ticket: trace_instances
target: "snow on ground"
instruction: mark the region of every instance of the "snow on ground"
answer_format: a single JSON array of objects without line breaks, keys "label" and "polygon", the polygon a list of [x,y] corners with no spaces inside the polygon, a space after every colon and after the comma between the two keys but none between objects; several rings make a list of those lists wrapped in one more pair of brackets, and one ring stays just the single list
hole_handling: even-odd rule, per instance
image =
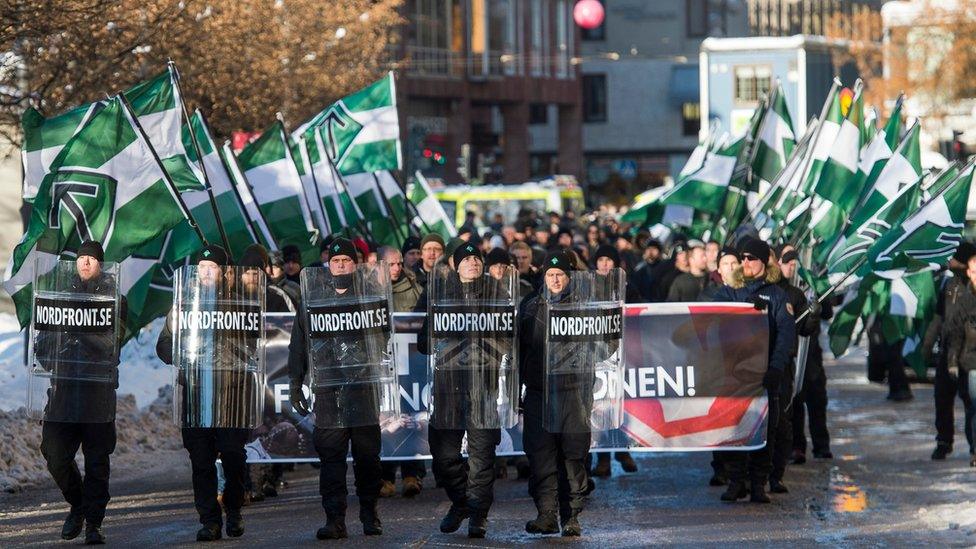
[{"label": "snow on ground", "polygon": [[[121,353],[120,378],[119,394],[132,394],[135,398],[137,407],[142,408],[149,405],[157,398],[160,388],[168,384],[172,384],[172,369],[156,358],[155,343],[164,321],[163,319],[157,319],[126,344]],[[24,364],[25,338],[14,315],[0,313],[0,410],[14,410],[26,405],[27,385],[27,369]]]}]

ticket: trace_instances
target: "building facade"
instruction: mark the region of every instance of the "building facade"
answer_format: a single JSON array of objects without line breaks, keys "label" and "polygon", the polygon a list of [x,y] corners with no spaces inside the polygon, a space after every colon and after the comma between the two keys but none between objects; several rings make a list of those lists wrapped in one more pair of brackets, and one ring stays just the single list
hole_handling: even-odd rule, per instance
[{"label": "building facade", "polygon": [[[408,0],[403,7],[404,24],[398,55],[398,99],[405,169],[408,175],[419,169],[425,176],[453,183],[469,180],[481,182],[525,182],[533,173],[581,175],[581,135],[582,105],[576,56],[579,48],[579,30],[572,21],[572,0]],[[533,144],[529,128],[543,123],[552,129],[543,145]],[[533,156],[532,150],[546,149],[542,156]]]}]

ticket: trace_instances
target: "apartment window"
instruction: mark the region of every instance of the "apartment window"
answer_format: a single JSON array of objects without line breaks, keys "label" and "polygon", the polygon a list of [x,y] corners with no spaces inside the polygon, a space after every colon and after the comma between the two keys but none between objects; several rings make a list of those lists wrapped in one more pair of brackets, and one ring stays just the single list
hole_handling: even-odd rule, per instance
[{"label": "apartment window", "polygon": [[550,30],[549,11],[549,0],[531,0],[531,37],[530,60],[530,76],[547,76],[549,72],[549,65],[547,61],[550,46],[549,34]]},{"label": "apartment window", "polygon": [[416,0],[413,15],[415,26],[415,33],[413,43],[408,45],[408,55],[411,61],[410,71],[414,73],[443,75],[454,74],[456,71],[459,34],[457,34],[455,13],[457,6],[452,5],[452,0]]},{"label": "apartment window", "polygon": [[[581,29],[581,39],[585,41],[602,41],[606,40],[606,16],[600,26],[592,29]],[[600,0],[600,2],[604,7],[604,14],[606,11],[605,0]]]},{"label": "apartment window", "polygon": [[582,80],[583,90],[583,110],[584,122],[607,122],[607,104],[606,75],[602,74],[592,74],[590,75],[584,75]]},{"label": "apartment window", "polygon": [[529,124],[534,125],[544,125],[548,123],[548,105],[544,103],[533,103],[529,105]]},{"label": "apartment window", "polygon": [[682,103],[682,136],[694,136],[698,134],[700,129],[700,103],[689,103]]},{"label": "apartment window", "polygon": [[567,8],[567,4],[566,0],[557,0],[556,5],[556,40],[555,47],[556,77],[565,79],[569,76],[569,61],[570,49],[569,49],[571,26],[571,11]]},{"label": "apartment window", "polygon": [[752,104],[757,103],[762,96],[768,93],[771,87],[772,77],[772,72],[770,66],[739,66],[734,68],[734,98],[737,103],[744,104]]},{"label": "apartment window", "polygon": [[686,33],[689,38],[700,38],[708,35],[708,4],[709,0],[686,0]]},{"label": "apartment window", "polygon": [[521,73],[519,56],[521,49],[518,37],[518,20],[515,0],[471,0],[469,16],[469,42],[470,46],[469,71],[473,75],[513,75]]}]

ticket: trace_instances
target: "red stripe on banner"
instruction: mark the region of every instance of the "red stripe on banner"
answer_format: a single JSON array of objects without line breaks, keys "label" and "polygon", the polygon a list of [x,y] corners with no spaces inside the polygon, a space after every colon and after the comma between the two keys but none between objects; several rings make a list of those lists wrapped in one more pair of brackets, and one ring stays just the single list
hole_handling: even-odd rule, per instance
[{"label": "red stripe on banner", "polygon": [[625,411],[635,419],[639,421],[665,438],[687,435],[738,425],[742,420],[754,399],[750,397],[717,397],[706,415],[702,416],[671,421],[666,420],[660,402],[655,399],[625,400],[624,405]]},{"label": "red stripe on banner", "polygon": [[727,314],[750,315],[754,315],[765,314],[753,307],[733,307],[725,305],[697,305],[693,304],[689,306],[689,312],[693,314]]}]

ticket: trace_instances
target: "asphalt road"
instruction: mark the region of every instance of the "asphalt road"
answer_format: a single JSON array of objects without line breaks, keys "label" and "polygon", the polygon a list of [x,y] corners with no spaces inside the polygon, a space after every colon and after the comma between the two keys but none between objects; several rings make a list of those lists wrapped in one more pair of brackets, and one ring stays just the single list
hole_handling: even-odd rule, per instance
[{"label": "asphalt road", "polygon": [[[772,505],[719,502],[720,488],[708,488],[709,454],[636,454],[641,471],[625,475],[615,463],[613,477],[599,482],[582,517],[584,533],[581,539],[541,538],[524,534],[523,525],[535,513],[524,481],[501,480],[496,483],[496,501],[490,516],[489,536],[483,540],[468,540],[463,532],[444,536],[436,528],[449,505],[428,474],[424,492],[412,501],[398,497],[380,502],[385,533],[381,538],[365,538],[361,532],[355,499],[351,497],[348,522],[351,538],[344,545],[373,546],[501,547],[528,544],[596,547],[757,545],[806,546],[904,546],[910,544],[949,546],[976,546],[976,469],[970,469],[964,441],[944,463],[928,459],[934,444],[932,386],[914,385],[915,400],[903,404],[885,401],[886,388],[864,381],[864,355],[858,353],[828,365],[830,401],[829,418],[835,459],[790,467],[785,480],[792,493],[774,496]],[[198,527],[192,505],[187,461],[160,458],[160,462],[175,464],[165,467],[146,466],[119,472],[113,479],[113,494],[104,529],[110,545],[143,547],[192,544]],[[235,541],[223,540],[220,545],[292,547],[315,544],[314,533],[325,521],[317,493],[317,472],[304,465],[288,476],[289,486],[277,497],[245,508],[246,536]],[[26,492],[0,495],[0,547],[66,545],[57,538],[67,508],[52,483]],[[961,406],[957,406],[957,429],[961,436]]]}]

